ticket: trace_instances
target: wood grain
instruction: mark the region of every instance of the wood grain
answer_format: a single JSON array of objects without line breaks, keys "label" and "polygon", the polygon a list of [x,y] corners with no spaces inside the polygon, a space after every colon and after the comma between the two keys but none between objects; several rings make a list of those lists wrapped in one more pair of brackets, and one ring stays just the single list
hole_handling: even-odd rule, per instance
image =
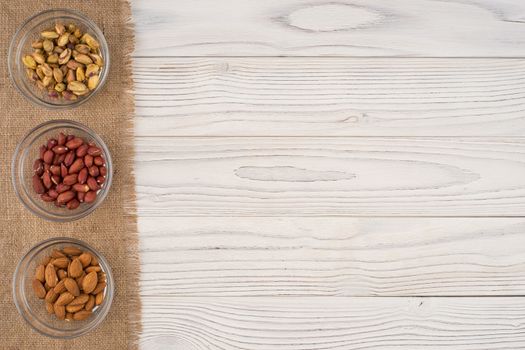
[{"label": "wood grain", "polygon": [[525,140],[521,138],[274,138],[158,138],[136,138],[137,185],[139,214],[143,216],[431,216],[522,216],[524,212]]},{"label": "wood grain", "polygon": [[415,296],[522,295],[525,288],[524,219],[512,218],[277,218],[208,217],[204,218],[180,217],[140,217],[139,222],[141,236],[142,294],[146,296],[170,295],[176,296]]},{"label": "wood grain", "polygon": [[409,349],[500,350],[523,349],[525,345],[525,310],[523,298],[319,298],[182,298],[168,297],[144,297],[143,316],[145,322],[141,342],[142,348],[155,349],[197,350],[204,349],[287,350],[384,349],[388,350]]},{"label": "wood grain", "polygon": [[174,3],[170,0],[134,0],[133,9],[137,36],[136,56],[206,56],[210,55],[233,56],[308,56],[331,55],[358,56],[396,56],[459,57],[464,56],[525,57],[525,3],[520,0],[453,0],[445,1],[423,0],[399,0],[395,1],[375,0],[320,0],[312,2],[297,0],[234,0],[222,1],[219,6],[215,0],[190,1],[181,0]]},{"label": "wood grain", "polygon": [[402,59],[278,58],[141,58],[135,61],[135,75],[137,118],[136,118],[138,136],[406,136],[525,135],[525,60],[515,59]]}]

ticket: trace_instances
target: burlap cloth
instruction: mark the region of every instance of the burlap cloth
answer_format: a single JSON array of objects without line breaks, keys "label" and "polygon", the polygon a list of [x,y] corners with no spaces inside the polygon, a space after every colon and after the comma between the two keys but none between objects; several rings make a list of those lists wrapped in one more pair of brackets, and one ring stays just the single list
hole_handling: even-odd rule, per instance
[{"label": "burlap cloth", "polygon": [[[138,297],[138,280],[139,276],[137,232],[136,227],[134,181],[132,169],[133,151],[133,108],[131,66],[130,58],[134,40],[129,2],[121,0],[80,1],[0,0],[0,215],[0,349],[118,349],[135,348],[140,327],[140,305]],[[115,173],[113,185],[105,202],[88,217],[72,223],[53,223],[38,218],[25,209],[18,200],[11,185],[10,162],[17,143],[29,129],[47,120],[61,118],[76,120],[94,129],[108,143],[114,162]],[[60,111],[53,111],[34,106],[15,90],[9,79],[6,62],[9,43],[13,34],[23,21],[33,14],[51,8],[70,8],[79,10],[94,20],[104,33],[109,45],[112,64],[109,76],[104,89],[86,103],[75,109]],[[27,250],[39,241],[56,236],[67,236],[81,238],[102,252],[109,261],[116,281],[113,305],[105,321],[93,332],[72,340],[58,340],[45,337],[32,330],[19,315],[14,305],[11,292],[12,276],[18,261]]]}]

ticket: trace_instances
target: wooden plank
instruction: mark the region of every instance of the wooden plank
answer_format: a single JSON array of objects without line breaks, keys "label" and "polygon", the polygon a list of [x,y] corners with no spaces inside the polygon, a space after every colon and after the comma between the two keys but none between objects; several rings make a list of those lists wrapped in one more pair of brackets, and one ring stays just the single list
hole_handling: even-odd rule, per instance
[{"label": "wooden plank", "polygon": [[169,296],[160,297],[143,297],[143,332],[140,343],[142,349],[179,349],[183,350],[212,349],[247,349],[251,350],[274,349],[286,350],[353,349],[383,349],[387,350],[410,349],[498,350],[524,349],[525,345],[525,313],[524,298],[310,298],[181,298]]},{"label": "wooden plank", "polygon": [[270,58],[141,58],[135,60],[134,72],[137,110],[137,132],[139,136],[324,136],[450,136],[525,135],[525,60],[515,59],[414,59]]},{"label": "wooden plank", "polygon": [[525,138],[343,138],[167,138],[136,138],[136,167],[139,214],[145,216],[403,216],[522,216],[525,211],[525,162]]},{"label": "wooden plank", "polygon": [[222,1],[219,6],[215,0],[178,0],[175,5],[172,0],[133,0],[132,4],[136,29],[136,56],[206,56],[210,55],[235,56],[283,55],[288,56],[344,55],[349,56],[397,56],[458,57],[464,56],[525,57],[525,3],[520,0],[452,0],[444,1],[422,0],[343,0],[335,2],[331,0],[320,0],[313,2],[298,0],[236,0]]},{"label": "wooden plank", "polygon": [[147,295],[205,296],[421,296],[522,295],[525,288],[525,219],[511,218],[272,218],[212,217],[201,218],[185,217],[140,217],[142,277],[142,294]]}]

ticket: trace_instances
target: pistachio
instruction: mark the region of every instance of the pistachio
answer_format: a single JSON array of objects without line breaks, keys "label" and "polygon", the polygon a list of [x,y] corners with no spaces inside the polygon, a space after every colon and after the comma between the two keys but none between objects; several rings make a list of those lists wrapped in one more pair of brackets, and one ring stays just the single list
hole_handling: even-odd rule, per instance
[{"label": "pistachio", "polygon": [[41,31],[41,36],[46,39],[55,39],[59,37],[59,34],[57,32],[53,31],[43,31],[42,33]]},{"label": "pistachio", "polygon": [[59,58],[58,63],[62,65],[63,64],[67,64],[70,59],[71,55],[71,51],[70,49],[66,49],[60,54]]},{"label": "pistachio", "polygon": [[69,42],[69,35],[70,34],[67,33],[63,34],[58,38],[57,43],[58,46],[64,46],[68,44]]},{"label": "pistachio", "polygon": [[36,69],[36,73],[39,79],[42,80],[45,76],[42,70],[42,67],[40,66],[39,65]]},{"label": "pistachio", "polygon": [[34,69],[26,68],[26,73],[29,79],[35,81],[37,81],[39,78]]},{"label": "pistachio", "polygon": [[35,49],[42,49],[43,47],[43,42],[41,40],[37,40],[32,42],[31,47]]},{"label": "pistachio", "polygon": [[29,80],[34,81],[38,89],[48,89],[47,93],[50,98],[63,98],[67,100],[74,100],[83,95],[87,94],[98,86],[100,79],[99,74],[104,65],[104,61],[100,53],[100,44],[91,34],[85,33],[73,23],[66,25],[57,21],[53,28],[45,30],[40,33],[41,39],[32,42],[33,53],[22,58],[23,63],[26,68],[26,74]]},{"label": "pistachio", "polygon": [[92,59],[94,63],[100,67],[104,66],[103,65],[103,61],[100,55],[96,54],[89,54],[90,58]]},{"label": "pistachio", "polygon": [[47,59],[47,63],[51,64],[55,64],[58,63],[59,58],[58,58],[59,56],[55,53],[56,54],[49,55]]},{"label": "pistachio", "polygon": [[42,53],[33,53],[32,56],[36,62],[36,63],[41,64],[45,63],[46,61],[46,59]]},{"label": "pistachio", "polygon": [[69,60],[67,63],[67,67],[70,69],[76,70],[78,68],[83,66],[82,64],[75,60]]},{"label": "pistachio", "polygon": [[77,44],[79,41],[79,39],[73,35],[69,35],[69,42],[72,44]]},{"label": "pistachio", "polygon": [[62,35],[66,32],[66,29],[64,25],[60,23],[57,23],[55,26],[55,32],[56,30],[57,34]]},{"label": "pistachio", "polygon": [[53,75],[53,71],[49,64],[45,63],[41,65],[42,71],[43,72],[45,76],[51,76]]},{"label": "pistachio", "polygon": [[71,91],[64,90],[62,93],[63,98],[67,100],[72,101],[77,100],[77,96],[70,92]]},{"label": "pistachio", "polygon": [[55,86],[55,90],[58,92],[62,92],[66,89],[66,85],[65,84],[61,82],[61,83],[56,84]]},{"label": "pistachio", "polygon": [[69,83],[75,81],[76,77],[75,72],[74,70],[69,69],[67,73],[66,78],[67,83]]},{"label": "pistachio", "polygon": [[25,66],[31,69],[36,69],[36,63],[32,56],[26,55],[28,56],[24,56],[22,60]]},{"label": "pistachio", "polygon": [[81,41],[86,43],[88,46],[94,50],[97,50],[100,46],[100,45],[97,40],[96,40],[89,34],[87,33],[83,35]]},{"label": "pistachio", "polygon": [[62,70],[61,70],[58,68],[54,68],[53,71],[53,76],[55,80],[57,83],[61,83],[63,80],[64,76]]},{"label": "pistachio", "polygon": [[85,74],[88,78],[93,76],[97,74],[98,74],[99,68],[99,66],[95,64],[89,64],[86,69],[86,70]]},{"label": "pistachio", "polygon": [[44,40],[43,45],[43,47],[44,51],[49,52],[53,51],[54,45],[52,41],[48,40]]},{"label": "pistachio", "polygon": [[83,54],[78,54],[77,56],[76,54],[75,60],[80,63],[85,64],[89,64],[93,63],[92,59],[87,55]]},{"label": "pistachio", "polygon": [[93,75],[95,76],[90,77],[88,81],[88,86],[89,90],[92,90],[96,88],[99,82],[99,76],[97,75]]},{"label": "pistachio", "polygon": [[52,82],[53,81],[53,77],[49,76],[45,76],[43,80],[42,81],[44,87],[45,87],[49,86]]},{"label": "pistachio", "polygon": [[88,45],[82,44],[77,44],[74,49],[80,53],[85,54],[89,54],[91,51],[90,47]]},{"label": "pistachio", "polygon": [[72,81],[67,85],[67,89],[74,93],[76,95],[84,95],[88,93],[90,91],[89,90],[86,86],[86,85],[81,82],[77,81]]},{"label": "pistachio", "polygon": [[79,81],[84,81],[86,77],[85,74],[83,67],[78,67],[76,71],[76,80]]}]

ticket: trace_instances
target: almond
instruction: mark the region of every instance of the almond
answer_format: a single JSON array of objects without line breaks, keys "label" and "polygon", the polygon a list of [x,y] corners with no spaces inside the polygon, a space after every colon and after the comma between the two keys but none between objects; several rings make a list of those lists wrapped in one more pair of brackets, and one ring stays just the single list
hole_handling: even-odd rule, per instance
[{"label": "almond", "polygon": [[68,270],[68,273],[70,277],[75,278],[79,277],[82,275],[83,269],[82,264],[78,258],[75,258],[71,263]]},{"label": "almond", "polygon": [[97,294],[95,298],[95,303],[97,306],[102,304],[102,303],[104,299],[104,292],[101,292]]},{"label": "almond", "polygon": [[74,295],[67,291],[60,294],[60,295],[57,300],[56,299],[55,305],[66,305],[70,303],[75,299]]},{"label": "almond", "polygon": [[66,311],[70,313],[74,313],[83,309],[84,308],[84,304],[79,304],[81,305],[67,305],[66,307]]},{"label": "almond", "polygon": [[59,278],[59,280],[62,280],[67,277],[67,272],[63,269],[59,269],[57,272],[57,274]]},{"label": "almond", "polygon": [[91,311],[94,308],[95,304],[95,296],[93,295],[89,295],[89,298],[87,302],[84,307],[87,311]]},{"label": "almond", "polygon": [[96,295],[97,294],[103,291],[106,287],[106,282],[99,282],[96,287],[91,293]]},{"label": "almond", "polygon": [[64,281],[65,288],[73,295],[77,298],[80,294],[80,290],[77,283],[74,279],[70,278],[66,278]]},{"label": "almond", "polygon": [[99,266],[89,266],[91,267],[87,267],[85,271],[88,273],[95,272],[97,272],[101,271],[101,267]]},{"label": "almond", "polygon": [[60,269],[63,269],[68,267],[70,261],[69,258],[65,257],[60,257],[62,258],[57,258],[52,261],[52,264],[56,267]]},{"label": "almond", "polygon": [[98,277],[96,271],[92,271],[87,274],[84,279],[82,283],[82,288],[84,292],[89,294],[90,293],[96,288],[98,280]]},{"label": "almond", "polygon": [[63,252],[68,255],[72,256],[76,256],[81,254],[82,252],[79,248],[72,246],[68,246],[63,248]]},{"label": "almond", "polygon": [[45,270],[45,280],[47,284],[51,287],[55,287],[57,285],[58,281],[58,277],[56,273],[56,271],[54,267],[50,262],[46,267]]},{"label": "almond", "polygon": [[83,310],[82,310],[75,313],[74,312],[73,319],[76,320],[84,320],[88,318],[92,313],[91,311]]},{"label": "almond", "polygon": [[33,279],[32,286],[36,296],[41,299],[44,299],[46,296],[46,290],[42,284],[42,282],[37,279]]},{"label": "almond", "polygon": [[[91,254],[87,253],[82,253],[79,257],[80,262],[81,262],[83,267],[85,268],[90,265],[91,259]],[[88,191],[83,191],[86,192]]]},{"label": "almond", "polygon": [[84,279],[86,275],[87,274],[83,271],[81,276],[75,279],[77,283],[79,286],[80,288],[82,285],[83,279]]},{"label": "almond", "polygon": [[97,266],[99,265],[98,258],[96,256],[92,256],[91,262],[90,265],[93,266]]},{"label": "almond", "polygon": [[54,312],[53,304],[51,303],[46,302],[46,309],[49,314],[53,314]]},{"label": "almond", "polygon": [[35,278],[41,282],[45,282],[45,266],[41,264],[37,266],[35,273]]},{"label": "almond", "polygon": [[64,280],[60,280],[54,288],[55,293],[60,294],[66,291],[65,284]]},{"label": "almond", "polygon": [[70,302],[69,305],[73,306],[80,305],[84,305],[89,299],[89,295],[87,294],[80,294],[80,295]]},{"label": "almond", "polygon": [[54,291],[54,289],[50,289],[46,294],[45,299],[46,302],[50,303],[54,303],[57,299],[59,295],[59,294]]},{"label": "almond", "polygon": [[61,305],[60,305],[57,303],[55,303],[53,307],[54,311],[55,314],[57,318],[61,320],[65,319],[65,306]]}]

